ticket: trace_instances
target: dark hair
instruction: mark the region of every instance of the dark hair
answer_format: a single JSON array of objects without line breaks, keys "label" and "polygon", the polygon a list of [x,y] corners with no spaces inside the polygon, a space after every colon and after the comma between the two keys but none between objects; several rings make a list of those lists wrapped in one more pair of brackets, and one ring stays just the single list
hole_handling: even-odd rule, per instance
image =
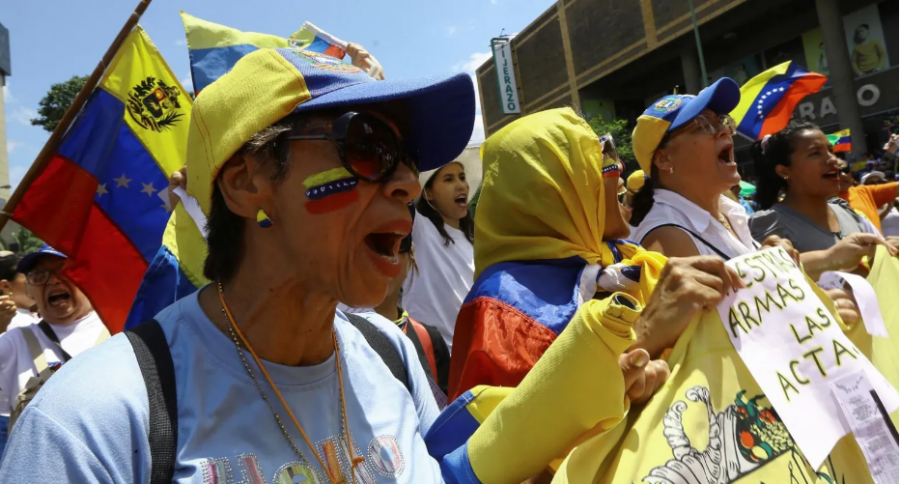
[{"label": "dark hair", "polygon": [[21,258],[15,254],[8,254],[0,257],[0,280],[13,281],[17,273],[17,266]]},{"label": "dark hair", "polygon": [[660,187],[659,182],[659,172],[656,165],[652,163],[649,178],[635,195],[632,200],[632,212],[629,224],[634,227],[638,227],[643,220],[652,208],[654,201],[654,189]]},{"label": "dark hair", "polygon": [[817,125],[808,122],[794,123],[769,137],[766,141],[763,149],[763,140],[755,141],[751,148],[751,155],[754,161],[755,171],[758,177],[757,189],[755,199],[762,210],[769,209],[777,202],[780,192],[788,189],[787,183],[777,174],[776,169],[777,165],[790,166],[790,158],[795,148],[796,140],[802,132],[813,130],[819,131],[820,129]]},{"label": "dark hair", "polygon": [[[423,194],[416,203],[416,208],[419,214],[423,215],[431,221],[444,239],[444,245],[449,247],[450,243],[455,243],[446,231],[443,216],[426,200],[423,189]],[[474,244],[474,221],[471,212],[467,212],[466,216],[460,220],[460,229],[470,243]],[[440,169],[429,178],[425,185],[425,189],[432,189],[435,178],[440,171]]]},{"label": "dark hair", "polygon": [[[214,181],[211,207],[206,226],[207,234],[208,253],[204,266],[204,276],[211,281],[229,282],[234,276],[243,255],[243,238],[245,230],[246,219],[232,212],[227,206],[218,186]],[[253,136],[237,151],[236,155],[251,155],[260,165],[274,163],[276,168],[273,180],[282,180],[289,171],[289,142],[284,139],[289,131],[304,120],[306,116],[290,116],[264,129]]]}]

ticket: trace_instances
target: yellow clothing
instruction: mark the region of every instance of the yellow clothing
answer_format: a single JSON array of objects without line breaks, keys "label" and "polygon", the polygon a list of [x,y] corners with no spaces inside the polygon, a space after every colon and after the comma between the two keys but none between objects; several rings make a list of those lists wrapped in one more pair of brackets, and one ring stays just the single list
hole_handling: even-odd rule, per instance
[{"label": "yellow clothing", "polygon": [[[612,265],[613,257],[609,244],[602,239],[605,226],[603,167],[603,156],[598,138],[586,122],[569,107],[536,113],[508,125],[487,139],[482,146],[483,182],[475,224],[475,279],[487,268],[500,262],[563,259],[576,256],[591,264]],[[628,259],[641,248],[630,244],[632,248],[623,256]]]},{"label": "yellow clothing", "polygon": [[851,57],[853,67],[856,74],[863,74],[873,72],[884,68],[886,63],[887,56],[882,45],[876,41],[870,39],[855,45]]},{"label": "yellow clothing", "polygon": [[[894,388],[900,388],[900,302],[897,297],[900,286],[900,269],[897,258],[889,257],[885,248],[879,245],[867,279],[875,290],[880,310],[890,338],[873,338],[873,352],[872,363],[886,378]],[[892,414],[893,425],[898,426],[898,412]]]},{"label": "yellow clothing", "polygon": [[[843,437],[818,471],[811,469],[734,348],[716,312],[706,312],[689,326],[679,339],[668,360],[672,372],[666,383],[639,412],[631,413],[627,421],[611,431],[594,437],[575,448],[568,456],[554,477],[553,483],[714,483],[756,484],[761,483],[872,483],[868,467],[852,435]],[[873,344],[862,323],[847,327],[836,313],[832,314],[848,337],[867,357],[871,357]],[[833,308],[831,301],[811,282],[814,292],[824,301],[827,308]]]}]

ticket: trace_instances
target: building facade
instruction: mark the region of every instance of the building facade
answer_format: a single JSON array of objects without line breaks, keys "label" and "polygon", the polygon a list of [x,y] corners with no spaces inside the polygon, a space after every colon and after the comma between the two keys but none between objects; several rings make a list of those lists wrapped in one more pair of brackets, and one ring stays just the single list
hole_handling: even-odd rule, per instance
[{"label": "building facade", "polygon": [[[0,188],[0,198],[4,202],[10,197],[9,184],[10,186],[8,153],[7,146],[5,108],[5,101],[4,96],[0,95],[0,187],[7,187],[5,188]],[[6,85],[6,78],[11,75],[10,49],[9,46],[9,31],[0,23],[0,90]]]},{"label": "building facade", "polygon": [[[520,116],[547,109],[564,106],[576,106],[585,114],[633,121],[654,100],[671,92],[696,93],[703,87],[699,56],[694,36],[688,0],[559,0],[515,37],[511,43],[521,115],[503,115],[494,61],[489,59],[477,71],[485,131],[489,135]],[[829,84],[818,93],[805,99],[796,109],[794,117],[818,123],[827,133],[851,127],[855,157],[874,152],[884,143],[898,116],[898,2],[871,0],[693,0],[709,82],[726,75],[741,83],[772,66],[791,60],[829,77]],[[746,163],[749,140],[736,138],[739,160]]]}]

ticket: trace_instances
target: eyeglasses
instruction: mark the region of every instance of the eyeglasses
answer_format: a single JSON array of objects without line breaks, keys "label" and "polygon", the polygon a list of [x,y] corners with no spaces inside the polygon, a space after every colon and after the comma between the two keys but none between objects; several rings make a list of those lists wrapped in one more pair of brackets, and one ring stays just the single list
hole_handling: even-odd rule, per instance
[{"label": "eyeglasses", "polygon": [[402,138],[387,122],[376,116],[357,112],[348,112],[330,122],[309,124],[287,136],[287,140],[329,140],[334,142],[338,148],[342,165],[354,176],[373,183],[380,183],[390,178],[401,161],[414,172],[418,173],[415,161],[404,149]]},{"label": "eyeglasses", "polygon": [[34,286],[41,286],[46,284],[52,275],[56,275],[59,279],[61,276],[62,267],[57,269],[37,268],[30,271],[26,274],[26,279],[28,283]]},{"label": "eyeglasses", "polygon": [[736,132],[736,124],[733,118],[727,114],[722,114],[712,119],[708,116],[700,115],[692,119],[689,125],[689,131],[700,131],[706,134],[712,135],[716,135],[723,129],[727,131],[729,135],[734,136]]}]

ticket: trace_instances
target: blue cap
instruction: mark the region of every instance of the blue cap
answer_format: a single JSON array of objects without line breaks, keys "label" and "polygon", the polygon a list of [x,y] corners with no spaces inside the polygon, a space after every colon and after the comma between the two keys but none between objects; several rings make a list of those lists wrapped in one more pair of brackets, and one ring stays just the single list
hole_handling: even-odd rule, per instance
[{"label": "blue cap", "polygon": [[670,95],[662,97],[654,103],[638,118],[637,125],[632,136],[633,149],[640,166],[646,173],[650,174],[653,154],[666,133],[677,129],[696,117],[704,110],[709,109],[718,115],[731,113],[740,102],[741,92],[736,82],[729,78],[722,78],[701,91],[698,95]]},{"label": "blue cap", "polygon": [[45,243],[38,251],[27,254],[20,260],[17,266],[17,272],[22,273],[28,273],[35,265],[38,258],[44,255],[49,255],[65,259],[68,257]]},{"label": "blue cap", "polygon": [[294,49],[260,49],[243,56],[230,71],[205,88],[193,102],[187,147],[187,191],[197,199],[206,214],[210,212],[214,181],[220,169],[243,144],[262,129],[275,123],[292,113],[387,103],[400,106],[409,121],[409,129],[403,132],[405,144],[421,172],[438,168],[455,160],[468,144],[474,128],[475,112],[475,90],[470,76],[464,73],[415,79],[391,79],[376,81],[359,68],[327,55]]}]

